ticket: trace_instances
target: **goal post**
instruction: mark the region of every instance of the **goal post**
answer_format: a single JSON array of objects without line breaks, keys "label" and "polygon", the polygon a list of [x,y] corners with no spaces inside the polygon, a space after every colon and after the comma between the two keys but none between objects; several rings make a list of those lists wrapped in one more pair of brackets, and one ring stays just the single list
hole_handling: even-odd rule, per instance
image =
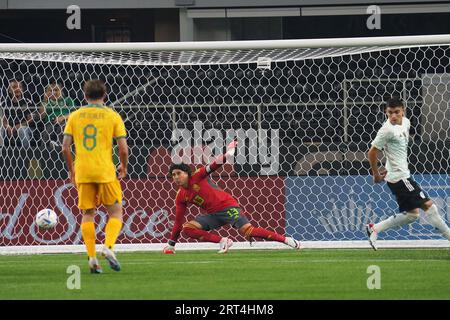
[{"label": "goal post", "polygon": [[[107,104],[120,113],[126,125],[130,150],[129,176],[121,182],[124,193],[124,224],[117,246],[117,250],[160,250],[168,240],[174,218],[175,185],[167,178],[169,163],[183,161],[195,167],[205,164],[222,152],[229,141],[237,138],[239,145],[235,158],[213,174],[212,179],[237,199],[254,224],[297,238],[309,248],[369,248],[363,226],[369,222],[376,222],[397,212],[395,200],[385,185],[375,185],[370,175],[366,154],[372,140],[385,119],[382,106],[387,97],[394,95],[404,100],[411,123],[410,168],[414,177],[435,202],[446,221],[450,222],[450,35],[263,41],[151,43],[0,44],[1,111],[2,125],[0,144],[0,254],[56,252],[78,252],[83,249],[79,225],[82,216],[76,206],[77,192],[69,182],[59,143],[64,122],[54,124],[51,115],[64,113],[84,104],[82,85],[87,79],[100,78],[106,82],[108,89]],[[450,246],[427,222],[425,215],[420,220],[406,227],[390,230],[380,235],[380,247],[419,247]],[[41,232],[34,225],[34,215],[47,206],[58,213],[59,223],[55,229]],[[283,248],[282,244],[260,241],[251,246],[230,227],[218,230],[219,235],[231,237],[237,241],[236,249]],[[97,239],[101,243],[107,217],[104,208],[100,207],[96,215]],[[194,242],[182,236],[177,249],[214,249],[210,244]],[[29,115],[33,120],[19,132],[10,133],[4,126],[20,123]],[[24,92],[21,113],[9,101],[15,90]],[[191,219],[202,212],[192,205],[186,219]],[[115,146],[112,161],[119,161]]]}]

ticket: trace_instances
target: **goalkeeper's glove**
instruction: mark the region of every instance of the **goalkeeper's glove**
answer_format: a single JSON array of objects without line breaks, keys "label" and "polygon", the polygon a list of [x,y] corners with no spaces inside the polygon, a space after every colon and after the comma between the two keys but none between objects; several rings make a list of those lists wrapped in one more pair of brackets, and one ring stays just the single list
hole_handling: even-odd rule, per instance
[{"label": "goalkeeper's glove", "polygon": [[164,247],[163,252],[163,253],[168,254],[174,254],[175,252],[175,242],[169,240],[168,245]]},{"label": "goalkeeper's glove", "polygon": [[174,254],[175,252],[175,247],[171,246],[166,246],[165,248],[164,246],[163,253],[166,254]]}]

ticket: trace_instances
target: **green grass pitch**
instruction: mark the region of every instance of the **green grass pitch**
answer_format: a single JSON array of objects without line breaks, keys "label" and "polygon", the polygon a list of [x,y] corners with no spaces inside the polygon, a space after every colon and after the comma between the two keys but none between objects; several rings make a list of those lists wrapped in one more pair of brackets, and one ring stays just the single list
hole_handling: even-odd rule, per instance
[{"label": "green grass pitch", "polygon": [[[323,249],[306,249],[300,252],[289,250],[233,250],[224,256],[212,251],[180,251],[173,255],[165,255],[156,252],[142,253],[118,253],[122,266],[122,272],[111,271],[106,261],[101,259],[104,274],[89,274],[86,255],[77,254],[0,256],[0,299],[192,299],[196,300],[211,299],[358,299],[450,299],[450,249],[386,249],[377,251],[354,249],[327,250]],[[80,289],[68,290],[67,285],[67,267],[74,264],[81,268]],[[368,273],[367,268],[372,265],[379,266],[381,274],[381,288],[369,290],[367,286]]]}]

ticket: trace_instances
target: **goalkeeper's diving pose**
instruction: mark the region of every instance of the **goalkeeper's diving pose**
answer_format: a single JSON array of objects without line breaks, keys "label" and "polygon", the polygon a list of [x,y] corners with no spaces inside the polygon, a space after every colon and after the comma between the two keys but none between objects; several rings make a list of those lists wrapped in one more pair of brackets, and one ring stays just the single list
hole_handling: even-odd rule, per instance
[{"label": "goalkeeper's diving pose", "polygon": [[[174,253],[176,243],[182,231],[185,236],[207,242],[220,243],[220,248],[219,253],[226,253],[232,245],[233,241],[227,237],[222,237],[209,231],[228,224],[237,229],[241,235],[250,240],[254,238],[259,238],[281,242],[295,249],[300,249],[300,242],[292,238],[252,225],[244,214],[237,201],[228,193],[222,190],[209,179],[209,175],[220,167],[226,160],[227,156],[233,157],[238,142],[234,141],[228,145],[226,154],[220,156],[210,164],[205,167],[202,167],[193,173],[187,164],[172,164],[170,168],[170,173],[175,183],[179,188],[176,198],[176,217],[170,239],[163,251],[165,253]],[[198,216],[193,220],[183,224],[183,222],[187,207],[191,203],[197,205],[207,213]]]}]

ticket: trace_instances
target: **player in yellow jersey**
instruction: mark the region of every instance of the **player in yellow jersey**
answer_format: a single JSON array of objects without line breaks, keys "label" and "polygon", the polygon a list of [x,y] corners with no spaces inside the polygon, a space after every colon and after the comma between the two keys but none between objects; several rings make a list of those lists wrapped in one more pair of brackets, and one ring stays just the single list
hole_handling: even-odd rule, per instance
[{"label": "player in yellow jersey", "polygon": [[[89,266],[92,273],[102,273],[95,251],[96,234],[94,222],[94,216],[96,207],[101,204],[105,206],[109,215],[109,219],[105,228],[105,242],[101,253],[108,261],[113,270],[120,271],[120,265],[113,251],[113,247],[122,227],[122,191],[112,158],[113,140],[114,137],[119,147],[120,167],[119,178],[123,178],[127,175],[128,152],[125,127],[121,116],[114,110],[104,105],[107,91],[104,83],[99,80],[90,80],[85,83],[83,89],[88,105],[80,108],[70,114],[64,131],[63,152],[72,182],[76,186],[78,193],[78,206],[83,213],[81,228],[82,236],[86,246],[89,259]],[[71,144],[75,144],[75,162],[72,160]]]}]

